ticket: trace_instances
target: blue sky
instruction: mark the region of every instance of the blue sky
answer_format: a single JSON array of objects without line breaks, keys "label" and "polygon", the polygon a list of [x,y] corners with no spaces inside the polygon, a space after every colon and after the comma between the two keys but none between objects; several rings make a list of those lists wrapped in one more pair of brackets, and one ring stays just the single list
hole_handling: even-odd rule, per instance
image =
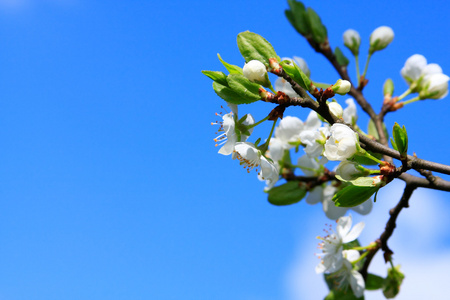
[{"label": "blue sky", "polygon": [[[314,80],[333,83],[338,79],[335,71],[301,39],[284,18],[285,1],[170,1],[162,1],[0,0],[0,129],[1,148],[0,197],[0,299],[235,299],[240,300],[321,299],[326,290],[310,291],[310,282],[294,279],[303,276],[318,282],[322,279],[314,274],[316,239],[327,221],[320,208],[301,203],[288,207],[271,207],[262,190],[264,185],[229,158],[218,155],[213,141],[215,128],[210,125],[223,102],[213,92],[210,80],[201,74],[201,70],[223,70],[216,53],[232,64],[244,65],[236,45],[236,35],[246,29],[261,34],[272,43],[280,56],[300,56],[308,61]],[[370,82],[365,93],[376,109],[382,104],[381,86],[387,76],[396,83],[396,95],[407,88],[399,73],[406,59],[416,52],[441,65],[445,73],[450,74],[448,4],[440,1],[414,2],[377,1],[305,2],[317,11],[328,28],[331,45],[342,46],[342,33],[349,28],[357,29],[365,42],[374,28],[383,25],[392,26],[396,35],[394,41],[386,50],[374,55],[368,74]],[[410,149],[421,157],[450,164],[446,134],[449,99],[417,103],[387,117],[388,129],[396,121],[405,125],[409,133]],[[395,258],[403,266],[417,266],[417,257],[445,258],[450,263],[449,235],[444,229],[439,236],[439,254],[418,243],[413,256]],[[431,211],[423,223],[431,222],[439,204],[449,210],[447,193],[423,193],[413,201],[427,201]],[[383,209],[375,207],[374,216],[384,216],[395,201],[387,192],[379,200]],[[268,112],[268,106],[257,104],[240,108],[243,113],[252,112],[258,120]],[[384,227],[384,220],[368,233],[367,242],[377,237]],[[287,113],[305,118],[308,111],[289,109]],[[412,233],[405,228],[398,235],[398,240]],[[297,261],[309,263],[308,268],[297,268]],[[424,238],[437,227],[425,227]],[[368,122],[359,109],[362,124]],[[435,259],[426,265],[433,270]],[[368,51],[366,42],[361,52]],[[350,75],[355,73],[351,62]]]}]

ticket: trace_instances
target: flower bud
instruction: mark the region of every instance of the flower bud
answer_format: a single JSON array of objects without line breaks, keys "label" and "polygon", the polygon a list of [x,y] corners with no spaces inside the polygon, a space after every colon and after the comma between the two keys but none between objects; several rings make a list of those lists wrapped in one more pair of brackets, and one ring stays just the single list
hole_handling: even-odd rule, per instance
[{"label": "flower bud", "polygon": [[383,95],[387,95],[392,96],[394,92],[394,84],[392,80],[393,79],[388,78],[385,82],[383,88]]},{"label": "flower bud", "polygon": [[370,46],[369,53],[371,54],[377,51],[381,50],[385,48],[392,42],[394,37],[394,33],[392,29],[390,27],[386,26],[383,26],[376,28],[372,33],[370,37]]},{"label": "flower bud", "polygon": [[420,99],[441,99],[445,97],[448,93],[448,82],[450,79],[447,75],[440,73],[436,74],[433,74],[424,78],[423,88],[419,94]]},{"label": "flower bud", "polygon": [[267,70],[264,64],[257,60],[252,60],[250,61],[244,65],[243,70],[243,75],[248,79],[253,82],[266,86],[269,81],[268,79]]},{"label": "flower bud", "polygon": [[368,173],[365,168],[358,164],[357,163],[346,160],[347,161],[342,161],[338,166],[336,170],[336,175],[341,177],[343,180],[348,181],[354,180],[354,179],[368,175]]},{"label": "flower bud", "polygon": [[336,93],[340,95],[344,95],[348,93],[349,92],[351,88],[351,84],[349,81],[340,79],[332,86],[332,90]]},{"label": "flower bud", "polygon": [[356,57],[359,53],[359,50],[361,38],[358,32],[352,29],[349,29],[345,31],[343,35],[344,44]]},{"label": "flower bud", "polygon": [[328,107],[331,113],[340,119],[342,118],[343,114],[343,109],[339,103],[335,102],[330,102],[329,104],[328,102]]},{"label": "flower bud", "polygon": [[426,58],[422,55],[418,54],[414,54],[406,60],[404,66],[401,70],[401,74],[404,79],[410,84],[415,81],[419,79],[422,74],[422,70],[426,67],[427,63],[427,62]]}]

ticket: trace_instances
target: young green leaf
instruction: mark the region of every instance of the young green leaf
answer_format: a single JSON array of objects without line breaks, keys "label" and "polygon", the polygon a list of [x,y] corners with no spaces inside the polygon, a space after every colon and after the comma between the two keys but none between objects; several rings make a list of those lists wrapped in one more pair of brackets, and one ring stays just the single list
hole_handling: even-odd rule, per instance
[{"label": "young green leaf", "polygon": [[[373,160],[367,157],[363,156],[358,156],[356,155],[351,158],[351,161],[353,161],[361,165],[378,165],[378,162],[376,162]],[[367,151],[368,153],[377,158],[380,159],[382,158],[382,154],[376,153],[369,151]]]},{"label": "young green leaf", "polygon": [[270,58],[276,58],[279,62],[280,60],[271,44],[265,39],[261,36],[255,33],[249,31],[238,33],[237,39],[238,47],[240,51],[246,62],[253,60],[257,60],[263,63],[268,67]]},{"label": "young green leaf", "polygon": [[369,273],[367,276],[366,281],[365,289],[368,290],[377,290],[382,288],[385,281],[386,280],[382,277],[374,274]]},{"label": "young green leaf", "polygon": [[307,192],[305,188],[299,185],[301,183],[298,181],[290,181],[284,184],[273,188],[269,190],[268,194],[268,200],[271,204],[280,206],[283,205],[288,205],[293,204],[299,202],[303,198],[304,198]]},{"label": "young green leaf", "polygon": [[224,61],[221,57],[219,53],[217,55],[219,59],[225,67],[230,73],[231,74],[243,74],[243,71],[241,67],[234,65],[228,63]]},{"label": "young green leaf", "polygon": [[227,76],[225,73],[217,71],[211,71],[203,70],[202,73],[214,81],[215,81],[225,86],[228,86],[227,80]]},{"label": "young green leaf", "polygon": [[307,16],[308,23],[311,29],[312,37],[314,41],[320,44],[324,43],[327,39],[327,29],[326,29],[317,13],[311,8],[307,8],[306,12]]},{"label": "young green leaf", "polygon": [[304,4],[301,2],[294,0],[288,0],[288,2],[290,9],[285,11],[285,14],[287,18],[290,22],[291,24],[301,35],[306,36],[310,34],[311,30],[307,18],[306,10]]},{"label": "young green leaf", "polygon": [[311,85],[311,81],[307,76],[296,64],[289,61],[283,61],[279,64],[282,66],[284,71],[296,82],[303,88],[307,90],[309,90],[309,89]]},{"label": "young green leaf", "polygon": [[376,186],[369,187],[363,186],[358,186],[350,185],[345,187],[333,196],[332,200],[334,201],[336,206],[343,207],[353,207],[358,205],[368,200],[380,187]]},{"label": "young green leaf", "polygon": [[254,102],[244,98],[229,87],[221,84],[214,80],[213,84],[213,88],[217,95],[226,101],[237,105],[242,104],[246,104]]},{"label": "young green leaf", "polygon": [[342,52],[339,47],[336,47],[334,53],[336,57],[337,61],[340,66],[347,66],[349,64],[349,60],[348,59]]},{"label": "young green leaf", "polygon": [[393,298],[395,298],[398,293],[399,293],[401,285],[405,276],[400,270],[400,266],[396,266],[393,268],[389,268],[388,271],[388,275],[385,280],[384,284],[383,291],[384,296],[388,299]]},{"label": "young green leaf", "polygon": [[243,98],[247,99],[248,103],[254,102],[261,99],[259,92],[260,85],[252,82],[242,75],[238,74],[230,74],[227,78],[228,85],[232,90],[238,94]]},{"label": "young green leaf", "polygon": [[403,129],[398,123],[395,123],[393,129],[393,136],[396,147],[396,150],[399,151],[400,155],[402,158],[406,158],[407,154],[408,144],[408,139],[406,131],[406,129],[403,125]]}]

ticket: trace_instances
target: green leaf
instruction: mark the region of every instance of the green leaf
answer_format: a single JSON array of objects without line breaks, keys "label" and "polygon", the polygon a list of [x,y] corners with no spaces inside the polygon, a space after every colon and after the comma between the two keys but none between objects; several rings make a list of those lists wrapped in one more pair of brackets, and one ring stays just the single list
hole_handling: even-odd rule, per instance
[{"label": "green leaf", "polygon": [[268,67],[270,58],[276,58],[279,62],[280,60],[271,44],[265,39],[261,36],[255,33],[249,31],[238,33],[237,39],[238,47],[240,51],[246,62],[253,60],[257,60],[263,63]]},{"label": "green leaf", "polygon": [[228,86],[227,80],[227,76],[225,73],[217,71],[211,71],[203,70],[202,73],[214,81],[215,81],[225,86]]},{"label": "green leaf", "polygon": [[283,68],[284,71],[296,82],[303,88],[307,90],[309,90],[309,89],[311,85],[311,81],[306,74],[302,71],[298,65],[289,61],[285,60],[280,63],[280,64]]},{"label": "green leaf", "polygon": [[[379,140],[379,136],[375,125],[371,118],[368,124],[368,134],[374,137],[375,137],[376,140]],[[387,140],[389,138],[389,134],[384,123],[383,122],[383,127],[384,133]]]},{"label": "green leaf", "polygon": [[306,15],[307,13],[307,18],[309,25],[311,29],[312,37],[314,41],[320,44],[324,43],[327,39],[327,30],[326,28],[323,24],[320,18],[315,11],[311,8],[307,8]]},{"label": "green leaf", "polygon": [[285,11],[285,14],[287,18],[290,22],[291,24],[301,35],[306,36],[310,34],[311,30],[307,18],[308,20],[305,7],[303,3],[298,1],[292,0],[288,0],[288,2],[290,9]]},{"label": "green leaf", "polygon": [[342,52],[339,47],[336,47],[335,50],[334,54],[335,54],[337,61],[340,66],[347,66],[349,64],[349,60],[348,59]]},{"label": "green leaf", "polygon": [[242,98],[240,95],[230,88],[221,84],[214,80],[213,84],[213,88],[217,95],[226,101],[235,104],[239,105],[240,104],[247,104],[252,102],[254,101],[250,101],[250,102],[246,99]]},{"label": "green leaf", "polygon": [[243,71],[241,67],[234,65],[228,63],[224,61],[221,57],[219,53],[217,55],[219,59],[225,67],[230,73],[231,74],[243,74]]},{"label": "green leaf", "polygon": [[227,78],[228,85],[232,90],[238,94],[248,102],[245,103],[251,103],[257,101],[261,99],[259,92],[260,85],[252,82],[248,80],[245,76],[238,74],[230,74]]},{"label": "green leaf", "polygon": [[383,277],[373,274],[370,273],[367,275],[365,289],[368,290],[377,290],[382,288],[385,280]]},{"label": "green leaf", "polygon": [[400,270],[400,266],[396,266],[393,268],[389,268],[388,270],[388,274],[385,280],[383,289],[383,293],[385,297],[389,299],[391,298],[395,298],[398,293],[399,293],[401,285],[405,276]]},{"label": "green leaf", "polygon": [[393,138],[390,138],[390,141],[392,146],[394,150],[398,151],[398,149],[396,143]]},{"label": "green leaf", "polygon": [[[360,164],[363,165],[378,165],[378,163],[371,159],[367,157],[363,156],[359,156],[355,155],[350,160]],[[377,158],[380,159],[382,158],[382,154],[371,152],[373,151],[367,151],[368,153]]]},{"label": "green leaf", "polygon": [[284,184],[273,188],[269,190],[268,194],[268,200],[271,204],[280,206],[281,205],[288,205],[293,204],[299,202],[303,198],[304,198],[307,193],[306,189],[298,184],[302,184],[298,181],[290,181]]},{"label": "green leaf", "polygon": [[[403,129],[397,122],[394,124],[393,131],[393,136],[396,147],[396,150],[400,152],[401,157],[406,157],[408,148],[408,139],[406,129],[403,125]],[[392,139],[391,142],[392,144]]]},{"label": "green leaf", "polygon": [[346,187],[339,191],[333,196],[332,201],[334,201],[336,206],[341,207],[353,207],[358,205],[368,200],[380,187],[374,186],[376,187],[358,186],[350,185]]}]

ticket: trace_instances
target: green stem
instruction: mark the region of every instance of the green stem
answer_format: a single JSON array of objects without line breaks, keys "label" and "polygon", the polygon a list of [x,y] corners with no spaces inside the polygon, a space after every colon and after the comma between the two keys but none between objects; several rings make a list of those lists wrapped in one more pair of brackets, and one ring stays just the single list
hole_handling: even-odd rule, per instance
[{"label": "green stem", "polygon": [[354,266],[368,255],[369,251],[365,251],[358,259],[352,262],[351,262],[353,266]]},{"label": "green stem", "polygon": [[251,125],[247,125],[247,128],[250,129],[256,126],[269,119],[270,116],[268,116],[263,119]]},{"label": "green stem", "polygon": [[364,71],[362,75],[365,79],[365,77],[368,69],[370,59],[372,55],[372,53],[369,53],[367,58]]},{"label": "green stem", "polygon": [[371,155],[370,153],[366,152],[365,152],[363,156],[364,156],[380,164],[383,164],[383,162],[377,158]]},{"label": "green stem", "polygon": [[317,87],[325,89],[331,86],[331,84],[326,83],[314,82],[313,80],[313,84]]},{"label": "green stem", "polygon": [[278,118],[273,121],[273,125],[270,132],[269,136],[266,142],[262,145],[261,150],[263,155],[265,154],[268,149],[268,146],[270,142],[270,140],[273,134]]},{"label": "green stem", "polygon": [[359,60],[359,56],[357,55],[353,56],[355,57],[356,73],[357,77],[356,77],[357,79],[358,84],[360,80],[360,75]]},{"label": "green stem", "polygon": [[403,104],[404,105],[405,105],[421,100],[419,96],[416,97],[406,101],[402,102]]},{"label": "green stem", "polygon": [[270,86],[268,87],[274,94],[278,94],[277,93],[273,87],[271,83]]},{"label": "green stem", "polygon": [[397,101],[400,101],[401,100],[410,94],[411,94],[412,90],[411,89],[407,89],[409,90],[406,90],[403,94],[399,96]]}]

